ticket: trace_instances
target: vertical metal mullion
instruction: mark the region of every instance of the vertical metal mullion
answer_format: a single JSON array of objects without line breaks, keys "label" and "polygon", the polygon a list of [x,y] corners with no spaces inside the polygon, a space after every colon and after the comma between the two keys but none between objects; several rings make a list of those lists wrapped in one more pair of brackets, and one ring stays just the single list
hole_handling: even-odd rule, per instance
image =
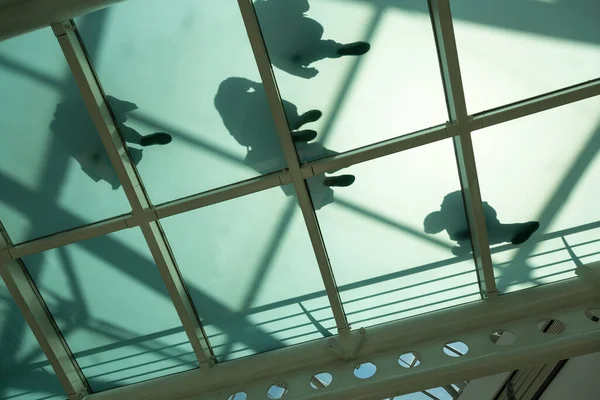
[{"label": "vertical metal mullion", "polygon": [[456,126],[458,133],[453,139],[459,174],[468,222],[480,289],[483,297],[495,297],[497,292],[481,196],[471,135],[470,121],[467,112],[465,96],[463,89],[449,0],[428,0],[429,8],[442,77],[449,116],[452,125]]},{"label": "vertical metal mullion", "polygon": [[158,221],[148,215],[150,203],[136,170],[129,157],[124,141],[119,133],[116,121],[77,31],[73,20],[52,25],[52,26],[89,112],[100,135],[111,162],[133,211],[133,216],[140,227],[172,301],[197,358],[201,368],[209,367],[214,364],[215,358],[207,337],[169,247]]},{"label": "vertical metal mullion", "polygon": [[240,9],[262,81],[269,103],[283,151],[292,179],[300,206],[313,248],[339,333],[344,334],[348,332],[349,328],[339,293],[320,230],[315,212],[306,183],[302,175],[300,164],[292,138],[283,106],[264,40],[262,35],[257,17],[251,0],[238,0]]},{"label": "vertical metal mullion", "polygon": [[[57,325],[47,306],[21,260],[11,260],[0,266],[0,275],[4,281],[12,297],[16,303],[54,370],[59,381],[65,391],[68,395],[70,400],[78,400],[91,392],[88,383]],[[11,241],[0,223],[0,250],[11,246]]]}]

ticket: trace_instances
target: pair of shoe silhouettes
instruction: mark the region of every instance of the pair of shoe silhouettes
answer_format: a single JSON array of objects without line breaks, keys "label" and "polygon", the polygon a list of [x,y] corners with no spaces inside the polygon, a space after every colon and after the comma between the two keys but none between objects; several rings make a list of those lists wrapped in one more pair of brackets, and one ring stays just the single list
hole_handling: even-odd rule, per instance
[{"label": "pair of shoe silhouettes", "polygon": [[[314,122],[320,119],[322,115],[322,112],[318,110],[310,110],[299,116],[292,129],[295,129],[291,132],[293,141],[296,143],[299,153],[302,151],[302,144],[307,144],[317,137],[317,131],[309,129],[297,130],[307,123]],[[346,187],[352,185],[355,180],[355,176],[350,174],[344,174],[342,175],[326,177],[323,181],[323,185],[330,187]]]}]

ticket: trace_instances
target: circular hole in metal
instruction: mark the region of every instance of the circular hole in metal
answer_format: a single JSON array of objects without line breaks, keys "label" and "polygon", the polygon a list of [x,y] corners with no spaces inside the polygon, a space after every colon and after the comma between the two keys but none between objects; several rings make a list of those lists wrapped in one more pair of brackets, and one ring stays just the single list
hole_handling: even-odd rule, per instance
[{"label": "circular hole in metal", "polygon": [[330,373],[326,372],[316,373],[311,379],[310,382],[310,386],[314,389],[321,389],[327,387],[331,384],[332,380],[332,376]]},{"label": "circular hole in metal", "polygon": [[592,309],[589,309],[585,311],[585,316],[589,319],[594,322],[600,322],[600,308],[596,308]]},{"label": "circular hole in metal", "polygon": [[469,348],[464,342],[460,341],[452,341],[446,343],[443,348],[445,354],[451,357],[459,357],[463,356],[468,353]]},{"label": "circular hole in metal", "polygon": [[284,397],[287,393],[288,391],[288,387],[286,382],[278,382],[271,385],[271,386],[267,391],[268,398],[271,399],[280,399]]},{"label": "circular hole in metal", "polygon": [[412,351],[401,354],[398,358],[398,364],[403,367],[406,368],[414,368],[421,364],[421,360],[420,355],[415,352]]},{"label": "circular hole in metal", "polygon": [[362,379],[367,379],[373,376],[376,372],[376,365],[370,362],[366,362],[368,363],[363,363],[356,366],[354,370],[354,374],[357,378]]},{"label": "circular hole in metal", "polygon": [[247,394],[244,392],[239,392],[231,394],[228,398],[227,396],[227,400],[246,400],[247,398]]},{"label": "circular hole in metal", "polygon": [[501,329],[491,333],[489,337],[492,342],[493,343],[500,346],[505,346],[512,345],[516,340],[516,335],[510,331]]},{"label": "circular hole in metal", "polygon": [[561,334],[566,329],[565,325],[561,321],[554,319],[543,319],[537,323],[537,327],[541,332],[554,335]]}]

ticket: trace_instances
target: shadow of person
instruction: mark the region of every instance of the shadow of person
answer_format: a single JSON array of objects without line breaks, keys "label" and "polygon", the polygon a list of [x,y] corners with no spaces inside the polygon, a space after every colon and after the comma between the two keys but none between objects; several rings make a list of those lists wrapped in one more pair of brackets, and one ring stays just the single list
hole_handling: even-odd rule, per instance
[{"label": "shadow of person", "polygon": [[363,42],[357,42],[342,44],[332,40],[323,40],[324,27],[305,14],[310,8],[308,0],[254,0],[254,6],[267,47],[272,64],[278,68],[290,74],[304,78],[312,78],[318,74],[318,69],[308,66],[314,62],[327,58],[338,58],[344,56],[360,56],[369,51],[370,47],[369,43]]},{"label": "shadow of person", "polygon": [[[226,128],[236,141],[248,150],[244,162],[261,175],[285,168],[286,163],[263,85],[245,78],[235,77],[230,77],[220,84],[214,100],[215,106],[221,117]],[[316,131],[307,129],[300,130],[301,127],[320,118],[322,114],[319,110],[310,110],[300,115],[296,106],[286,100],[282,100],[287,119],[300,159],[331,156],[339,153],[328,149],[318,142],[310,142],[317,137]],[[317,210],[334,201],[334,193],[332,187],[343,187],[351,185],[356,178],[352,175],[326,176],[322,174],[307,179],[314,205]],[[285,185],[281,188],[287,196],[292,196],[296,193],[291,185]]]},{"label": "shadow of person", "polygon": [[[119,188],[120,184],[91,117],[83,101],[79,97],[57,104],[50,129],[64,145],[68,152],[80,165],[82,170],[92,179],[96,182],[103,180],[110,184],[114,190]],[[138,109],[136,104],[121,100],[111,96],[107,97],[119,129],[126,143],[138,145],[142,147],[168,144],[172,140],[169,134],[162,132],[153,133],[149,135],[142,135],[125,124],[129,112]],[[141,160],[143,155],[142,149],[126,145],[131,159],[136,166]]]},{"label": "shadow of person", "polygon": [[[451,240],[456,241],[458,245],[451,250],[456,256],[467,254],[472,251],[470,237],[469,228],[465,211],[462,193],[461,191],[456,191],[445,196],[439,211],[432,212],[424,219],[424,229],[427,234],[436,234],[446,230]],[[539,227],[539,222],[533,221],[522,223],[516,223],[506,224],[502,223],[498,220],[496,210],[490,206],[487,202],[483,202],[483,208],[488,236],[489,245],[508,242],[517,245],[521,244],[528,240],[531,236]]]}]

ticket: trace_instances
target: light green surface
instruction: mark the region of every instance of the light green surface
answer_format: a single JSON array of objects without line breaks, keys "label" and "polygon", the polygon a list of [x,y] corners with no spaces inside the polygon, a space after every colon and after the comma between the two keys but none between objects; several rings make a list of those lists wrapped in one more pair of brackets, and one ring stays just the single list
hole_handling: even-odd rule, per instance
[{"label": "light green surface", "polygon": [[[295,30],[312,32],[310,26],[316,24],[321,25],[323,29],[322,39],[345,43],[365,41],[370,43],[371,49],[365,55],[358,57],[326,58],[309,65],[319,72],[310,79],[288,73],[279,68],[274,69],[282,98],[296,105],[301,110],[317,109],[323,112],[323,117],[317,122],[305,128],[317,130],[319,135],[316,140],[331,150],[342,152],[439,124],[447,120],[446,108],[433,36],[426,1],[412,0],[386,4],[380,1],[342,1],[318,0],[289,2],[285,0],[267,0],[267,3],[284,3],[280,6],[285,9],[288,3],[307,3],[310,7],[303,17],[300,12],[290,19],[294,22],[293,29],[286,33],[287,21],[274,31],[280,34],[269,35],[267,17],[277,20],[277,9],[274,15],[258,11],[259,22],[263,24],[263,33],[272,60],[276,55],[277,43],[287,40],[292,48],[300,33]],[[314,158],[321,158],[326,154],[317,154]]]},{"label": "light green surface", "polygon": [[[154,205],[284,168],[285,165],[236,2],[130,0],[76,20],[106,94],[138,105],[124,124],[144,135],[162,130],[174,136],[170,145],[144,148],[137,167]],[[439,209],[445,196],[460,189],[452,145],[448,140],[354,166],[334,174],[353,173],[357,181],[348,188],[325,189],[322,175],[308,182],[343,303],[353,328],[377,324],[479,299],[472,256],[451,254],[456,244],[445,232],[425,234],[424,218]],[[335,334],[334,322],[305,226],[291,186],[276,188],[166,219],[162,223],[190,293],[220,362]],[[492,255],[501,293],[572,277],[575,266],[600,259],[598,199],[599,100],[591,99],[475,132],[473,138],[483,199],[496,210],[500,222],[540,221],[542,227],[524,246],[493,245]],[[323,117],[305,127],[319,132],[311,152],[299,152],[304,159],[345,151],[445,122],[447,115],[426,1],[312,0],[306,15],[324,28],[323,38],[341,42],[368,41],[372,48],[366,55],[316,61],[317,75],[309,80],[274,68],[281,96],[301,113],[317,108]],[[99,147],[98,135],[87,116],[52,32],[46,29],[0,43],[0,218],[15,243],[129,212],[129,205],[112,177],[95,182],[81,167],[80,149],[93,154]],[[140,232],[136,228],[29,257],[26,263],[93,389],[102,390],[196,367],[196,360]],[[536,1],[452,1],[461,67],[469,112],[477,112],[600,76],[598,2]],[[48,370],[47,363],[13,306],[3,307],[2,342],[12,344],[11,356],[32,374]],[[23,387],[22,381],[13,377],[0,396],[35,400],[61,391],[53,377],[45,387]],[[57,105],[69,100],[68,107],[59,130],[52,125]],[[243,78],[215,103],[221,84],[231,77]]]},{"label": "light green surface", "polygon": [[64,392],[52,368],[10,294],[2,279],[0,279],[0,400],[57,400],[66,398]]},{"label": "light green surface", "polygon": [[[104,180],[94,181],[100,176],[106,176],[114,183],[116,177],[106,158],[99,136],[86,110],[59,46],[51,30],[47,28],[0,43],[0,91],[2,102],[0,118],[0,217],[13,242],[17,243],[101,220],[113,216],[128,212],[130,208],[121,189],[112,190],[111,184]],[[100,154],[101,162],[95,165],[91,160],[94,153]]]},{"label": "light green surface", "polygon": [[24,258],[25,265],[33,278],[82,370],[94,391],[100,391],[183,371],[197,367],[197,361],[161,277],[139,228],[134,228]]},{"label": "light green surface", "polygon": [[[456,243],[450,240],[446,232],[429,235],[424,232],[424,221],[427,215],[439,210],[444,196],[460,188],[452,144],[451,140],[446,140],[350,167],[343,172],[356,175],[356,182],[348,188],[337,188],[335,194],[336,201],[317,212],[325,243],[348,318],[354,328],[373,325],[480,299],[474,263],[470,254],[457,257],[451,253]],[[464,209],[458,208],[455,212],[464,214]],[[420,171],[416,175],[410,171]]]},{"label": "light green surface", "polygon": [[524,1],[514,0],[460,0],[451,2],[457,44],[468,111],[473,113],[489,109],[600,77],[600,25],[597,20],[600,13],[600,2],[592,0],[528,0]]},{"label": "light green surface", "polygon": [[[279,187],[165,219],[162,223],[197,310],[219,360],[231,359],[327,336],[335,332],[335,326],[316,261],[295,196],[287,197]],[[285,186],[286,192],[293,193],[292,186]]]},{"label": "light green surface", "polygon": [[600,209],[597,205],[600,194],[600,156],[600,99],[594,98],[484,129],[473,133],[473,139],[481,189],[483,199],[496,209],[500,221],[506,223],[523,222],[531,220],[539,221],[541,226],[531,239],[517,248],[503,245],[493,247],[493,258],[498,288],[503,292],[515,290],[574,277],[574,269],[579,265],[600,260]]}]

